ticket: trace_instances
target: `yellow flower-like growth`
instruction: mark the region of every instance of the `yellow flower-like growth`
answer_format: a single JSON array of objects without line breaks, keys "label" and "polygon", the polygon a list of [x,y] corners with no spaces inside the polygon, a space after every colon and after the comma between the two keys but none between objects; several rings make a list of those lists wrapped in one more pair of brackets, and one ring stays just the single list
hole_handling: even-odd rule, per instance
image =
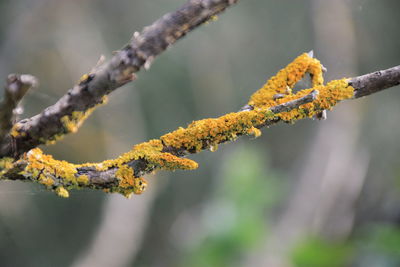
[{"label": "yellow flower-like growth", "polygon": [[[73,164],[63,161],[54,160],[51,156],[44,155],[40,149],[36,148],[27,153],[22,160],[27,161],[27,165],[21,174],[44,185],[48,188],[55,190],[57,194],[63,197],[69,197],[67,189],[89,187],[94,187],[86,173],[79,175],[79,168],[91,168],[100,171],[115,170],[115,176],[117,183],[111,187],[103,188],[107,192],[118,192],[128,197],[133,194],[140,194],[146,189],[147,183],[143,178],[139,177],[141,173],[147,173],[157,169],[170,170],[192,170],[198,167],[197,163],[189,159],[179,157],[166,151],[184,152],[195,153],[205,149],[216,150],[219,144],[236,139],[239,135],[252,135],[256,137],[261,135],[260,127],[270,120],[280,119],[287,122],[293,122],[299,119],[313,116],[323,110],[330,109],[341,100],[352,98],[354,93],[354,88],[349,85],[346,79],[332,81],[326,85],[323,85],[322,66],[318,60],[311,57],[307,54],[302,54],[270,80],[259,90],[252,95],[248,103],[250,110],[227,114],[218,118],[210,118],[192,122],[187,128],[179,128],[156,139],[136,145],[132,150],[113,160],[107,160],[99,163]],[[298,99],[311,93],[312,90],[318,90],[318,97],[313,101],[287,112],[275,114],[270,110],[271,107]],[[67,131],[74,132],[91,111],[81,113],[75,113],[61,120]],[[306,73],[310,73],[312,77],[313,88],[302,90],[294,94],[291,89]],[[13,164],[5,158],[0,161],[0,170],[3,174],[8,169],[13,168]],[[145,163],[145,167],[140,169],[140,173],[135,173],[132,162],[136,160],[141,160]],[[14,129],[18,134],[18,128]]]}]

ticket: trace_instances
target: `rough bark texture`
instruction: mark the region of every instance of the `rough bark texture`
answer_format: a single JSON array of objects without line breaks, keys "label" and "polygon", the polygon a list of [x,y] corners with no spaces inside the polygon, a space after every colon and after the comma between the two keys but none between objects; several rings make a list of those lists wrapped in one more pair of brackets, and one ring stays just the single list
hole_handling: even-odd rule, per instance
[{"label": "rough bark texture", "polygon": [[400,66],[396,66],[385,70],[378,71],[368,74],[352,78],[349,80],[349,84],[356,89],[355,94],[355,98],[366,96],[377,92],[400,84]]}]

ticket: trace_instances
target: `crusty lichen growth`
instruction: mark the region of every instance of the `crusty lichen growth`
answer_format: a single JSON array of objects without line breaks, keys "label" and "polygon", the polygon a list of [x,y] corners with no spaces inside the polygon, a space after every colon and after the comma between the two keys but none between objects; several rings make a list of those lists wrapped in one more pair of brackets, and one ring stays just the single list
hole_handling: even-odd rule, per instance
[{"label": "crusty lichen growth", "polygon": [[274,115],[270,110],[260,109],[259,110],[245,111],[227,114],[218,118],[205,119],[193,122],[186,128],[180,128],[172,132],[165,135],[160,138],[165,146],[170,146],[176,149],[183,149],[192,153],[198,152],[204,149],[212,147],[224,142],[234,140],[240,135],[253,135],[256,137],[260,136],[260,132],[256,127],[261,125],[269,119],[273,119]]},{"label": "crusty lichen growth", "polygon": [[76,175],[77,171],[75,165],[65,161],[59,160],[55,160],[52,156],[44,154],[38,147],[29,151],[24,157],[28,164],[24,170],[21,174],[28,176],[32,179],[36,180],[50,189],[54,187],[64,186],[68,188],[76,187],[83,183],[78,180]]},{"label": "crusty lichen growth", "polygon": [[[318,98],[314,101],[301,106],[288,112],[283,112],[275,115],[279,118],[287,122],[291,122],[308,117],[312,117],[323,110],[329,110],[340,101],[354,97],[354,88],[348,85],[347,79],[335,80],[330,82],[326,85],[323,85],[323,67],[317,59],[310,57],[306,52],[298,57],[286,67],[278,72],[276,76],[272,77],[265,85],[251,96],[248,105],[252,106],[256,109],[265,109],[297,99],[309,94],[313,90],[317,90],[319,94]],[[293,95],[292,89],[298,81],[302,79],[307,72],[311,75],[313,88],[302,90]],[[281,97],[276,97],[278,95]]]},{"label": "crusty lichen growth", "polygon": [[157,168],[167,170],[178,170],[176,169],[189,170],[195,169],[198,167],[197,163],[189,159],[183,158],[178,157],[169,153],[162,152],[164,146],[160,140],[155,139],[134,146],[132,150],[128,152],[123,154],[116,159],[104,161],[95,165],[97,170],[106,170],[113,167],[119,167],[130,162],[134,160],[143,159],[147,161],[147,165],[149,170]]},{"label": "crusty lichen growth", "polygon": [[60,186],[61,187],[57,187],[55,191],[57,195],[64,198],[68,198],[69,197],[69,193],[64,187]]},{"label": "crusty lichen growth", "polygon": [[[103,96],[99,104],[97,105],[82,111],[74,111],[70,114],[62,117],[60,119],[62,126],[62,131],[48,139],[41,140],[45,145],[53,144],[57,141],[62,139],[66,134],[73,133],[77,132],[79,128],[83,123],[92,113],[95,109],[101,105],[106,104],[108,100],[107,96]],[[10,132],[10,135],[15,138],[22,136],[22,137],[26,135],[26,133],[23,129],[22,125],[19,123],[15,123]]]},{"label": "crusty lichen growth", "polygon": [[147,181],[143,178],[139,177],[135,177],[134,172],[134,170],[130,167],[126,165],[121,165],[123,166],[119,167],[116,173],[116,176],[119,180],[119,187],[117,191],[121,193],[128,198],[130,198],[133,193],[136,194],[140,194],[144,192],[147,186]]},{"label": "crusty lichen growth", "polygon": [[312,83],[313,87],[318,86],[323,84],[323,75],[322,66],[318,59],[310,57],[306,52],[297,58],[265,83],[263,87],[254,93],[251,97],[248,103],[249,105],[254,106],[268,108],[280,104],[273,100],[275,95],[292,95],[292,89],[298,81],[302,79],[306,73],[310,73],[312,77]]},{"label": "crusty lichen growth", "polygon": [[[180,157],[188,153],[196,153],[205,149],[216,151],[219,144],[234,140],[241,135],[252,135],[256,137],[261,135],[260,128],[270,120],[282,120],[286,122],[293,122],[300,119],[313,116],[323,110],[330,109],[341,100],[352,98],[354,94],[354,88],[349,85],[346,79],[336,80],[324,85],[322,73],[323,67],[318,60],[311,57],[307,54],[302,54],[270,80],[259,90],[252,95],[248,103],[249,110],[224,115],[218,118],[210,118],[192,122],[187,128],[179,128],[156,139],[136,145],[132,150],[113,160],[108,160],[98,163],[74,164],[54,159],[37,148],[32,150],[22,157],[28,163],[21,174],[32,180],[36,181],[53,190],[60,196],[69,197],[68,189],[89,187],[102,189],[106,192],[118,192],[129,198],[132,194],[140,194],[147,188],[147,182],[140,176],[158,169],[167,170],[192,170],[197,168],[198,164],[192,160]],[[99,172],[114,170],[115,184],[102,187],[92,184],[89,176],[79,172],[85,168],[93,169]],[[318,97],[313,101],[290,111],[275,114],[271,111],[271,107],[304,97],[312,92],[312,90],[318,90]],[[79,126],[91,111],[87,111],[83,113],[74,113],[62,119],[66,132],[75,132]],[[302,90],[294,94],[291,89],[308,72],[312,77],[313,88]],[[3,173],[14,166],[12,160],[3,157],[0,161],[0,169]],[[136,173],[132,163],[138,159],[146,164]],[[18,134],[24,134],[19,132],[17,125],[14,130]],[[84,76],[84,80],[89,78]]]}]

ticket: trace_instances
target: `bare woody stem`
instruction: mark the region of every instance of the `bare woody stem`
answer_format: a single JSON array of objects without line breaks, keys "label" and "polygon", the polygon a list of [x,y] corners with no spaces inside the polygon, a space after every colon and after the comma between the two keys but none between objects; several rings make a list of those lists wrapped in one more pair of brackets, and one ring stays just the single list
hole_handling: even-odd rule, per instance
[{"label": "bare woody stem", "polygon": [[56,103],[37,115],[21,121],[16,125],[14,133],[14,145],[12,146],[9,138],[3,139],[0,145],[0,157],[19,155],[41,144],[54,142],[67,133],[72,132],[71,127],[66,127],[65,121],[77,120],[80,112],[86,118],[89,110],[104,101],[104,96],[127,83],[135,79],[134,73],[139,71],[143,67],[148,68],[155,57],[184,36],[189,32],[237,2],[239,0],[190,0],[176,11],[165,15],[146,28],[140,33],[135,33],[130,43],[112,57],[110,61],[97,67],[89,73],[83,76],[78,84],[71,89]]},{"label": "bare woody stem", "polygon": [[395,67],[384,70],[378,71],[368,74],[352,78],[349,81],[349,85],[353,86],[356,90],[355,91],[354,97],[357,98],[369,95],[377,92],[400,84],[400,65]]}]

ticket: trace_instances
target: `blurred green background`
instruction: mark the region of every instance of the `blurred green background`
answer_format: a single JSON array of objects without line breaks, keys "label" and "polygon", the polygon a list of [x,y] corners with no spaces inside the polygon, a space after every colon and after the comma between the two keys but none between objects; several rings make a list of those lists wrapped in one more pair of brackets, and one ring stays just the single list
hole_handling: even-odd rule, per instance
[{"label": "blurred green background", "polygon": [[[292,125],[281,124],[265,130],[259,139],[244,137],[235,142],[223,145],[214,153],[207,151],[190,157],[201,164],[197,171],[162,172],[147,176],[150,188],[144,194],[131,199],[92,191],[72,191],[69,199],[62,199],[33,183],[0,182],[0,266],[270,266],[274,267],[361,266],[365,267],[400,266],[400,161],[399,86],[360,100],[343,102],[323,121],[304,120]],[[153,138],[198,119],[217,116],[238,110],[265,81],[301,53],[312,50],[327,68],[326,80],[355,76],[400,64],[400,2],[396,0],[280,0],[242,0],[214,21],[194,31],[156,59],[149,71],[141,71],[136,81],[111,94],[109,104],[98,109],[77,134],[69,136],[57,144],[43,149],[57,158],[73,162],[100,161],[129,150],[134,144]],[[41,84],[24,99],[24,117],[32,116],[53,103],[85,73],[89,72],[103,53],[109,60],[112,52],[127,43],[132,34],[185,2],[181,0],[57,0],[0,0],[0,76],[4,81],[8,73],[30,73],[39,78]]]}]

